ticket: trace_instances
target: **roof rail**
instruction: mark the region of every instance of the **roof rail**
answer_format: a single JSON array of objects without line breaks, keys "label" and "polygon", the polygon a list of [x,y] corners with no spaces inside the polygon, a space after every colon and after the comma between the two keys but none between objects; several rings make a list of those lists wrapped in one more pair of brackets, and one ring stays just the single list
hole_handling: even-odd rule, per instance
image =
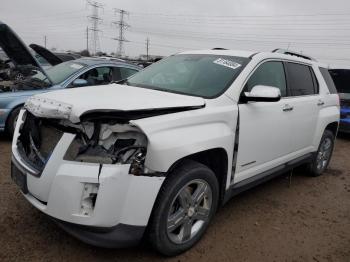
[{"label": "roof rail", "polygon": [[274,53],[278,53],[288,55],[294,56],[305,59],[313,61],[317,61],[317,60],[309,56],[296,52],[284,49],[281,49],[279,48],[272,51]]},{"label": "roof rail", "polygon": [[217,48],[212,48],[212,50],[229,50],[225,48],[215,47]]}]

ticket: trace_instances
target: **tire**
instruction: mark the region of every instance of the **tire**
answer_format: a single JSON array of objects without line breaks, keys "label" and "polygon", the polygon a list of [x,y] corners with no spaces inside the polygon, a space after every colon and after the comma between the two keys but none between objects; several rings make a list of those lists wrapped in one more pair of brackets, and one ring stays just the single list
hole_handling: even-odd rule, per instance
[{"label": "tire", "polygon": [[331,131],[327,130],[325,130],[322,137],[317,151],[312,161],[308,166],[309,171],[310,175],[316,177],[322,175],[322,174],[327,168],[331,159],[334,147],[334,143],[335,139],[334,135]]},{"label": "tire", "polygon": [[8,134],[12,139],[15,129],[15,127],[19,113],[22,108],[23,107],[18,107],[13,110],[12,111],[9,116],[6,125],[6,129]]},{"label": "tire", "polygon": [[151,244],[157,251],[167,256],[173,256],[181,253],[189,249],[199,241],[208,227],[217,209],[219,196],[219,187],[217,179],[212,170],[202,164],[190,160],[185,162],[168,175],[158,195],[150,220],[148,232],[148,237]]}]

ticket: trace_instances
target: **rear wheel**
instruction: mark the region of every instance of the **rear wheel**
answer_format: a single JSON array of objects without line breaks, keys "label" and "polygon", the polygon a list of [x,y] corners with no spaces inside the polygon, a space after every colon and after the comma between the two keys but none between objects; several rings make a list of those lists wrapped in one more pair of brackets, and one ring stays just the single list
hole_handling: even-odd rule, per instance
[{"label": "rear wheel", "polygon": [[192,161],[187,161],[184,165],[177,169],[168,176],[157,198],[150,222],[149,231],[149,236],[151,244],[162,254],[171,256],[176,255],[187,250],[200,240],[216,211],[218,202],[219,190],[218,182],[214,173],[207,167],[199,163]]},{"label": "rear wheel", "polygon": [[325,171],[329,164],[333,151],[335,138],[332,132],[326,129],[321,139],[319,147],[313,160],[309,165],[309,169],[312,176],[319,176]]}]

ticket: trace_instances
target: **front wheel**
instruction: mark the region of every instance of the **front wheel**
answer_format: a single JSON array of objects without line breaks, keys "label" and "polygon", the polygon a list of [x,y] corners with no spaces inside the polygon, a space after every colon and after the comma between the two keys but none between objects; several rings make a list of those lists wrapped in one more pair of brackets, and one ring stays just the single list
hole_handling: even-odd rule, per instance
[{"label": "front wheel", "polygon": [[325,171],[329,164],[333,151],[335,138],[333,133],[329,130],[325,130],[323,135],[321,139],[319,147],[313,160],[309,165],[309,169],[312,176],[319,176]]},{"label": "front wheel", "polygon": [[170,256],[176,255],[185,251],[198,242],[204,233],[217,209],[219,193],[219,188],[217,179],[214,173],[207,167],[199,163],[192,161],[188,161],[182,166],[172,172],[167,178],[157,198],[150,222],[149,231],[149,238],[151,243],[160,253]]}]

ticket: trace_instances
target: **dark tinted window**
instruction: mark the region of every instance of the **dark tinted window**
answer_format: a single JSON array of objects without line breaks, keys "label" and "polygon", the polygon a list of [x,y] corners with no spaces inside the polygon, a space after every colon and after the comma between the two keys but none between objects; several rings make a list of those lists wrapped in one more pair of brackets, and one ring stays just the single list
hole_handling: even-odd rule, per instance
[{"label": "dark tinted window", "polygon": [[311,95],[316,93],[311,68],[308,66],[295,63],[285,63],[287,64],[287,68],[290,93],[291,96],[296,96]]},{"label": "dark tinted window", "polygon": [[350,70],[344,69],[331,69],[333,70],[329,70],[329,72],[333,80],[338,93],[350,93]]},{"label": "dark tinted window", "polygon": [[282,97],[286,96],[286,81],[285,76],[284,67],[282,62],[274,61],[270,61],[272,62],[267,62],[258,67],[249,79],[246,85],[245,90],[246,92],[250,92],[253,87],[257,85],[261,85],[277,87],[281,90],[281,95]]}]

